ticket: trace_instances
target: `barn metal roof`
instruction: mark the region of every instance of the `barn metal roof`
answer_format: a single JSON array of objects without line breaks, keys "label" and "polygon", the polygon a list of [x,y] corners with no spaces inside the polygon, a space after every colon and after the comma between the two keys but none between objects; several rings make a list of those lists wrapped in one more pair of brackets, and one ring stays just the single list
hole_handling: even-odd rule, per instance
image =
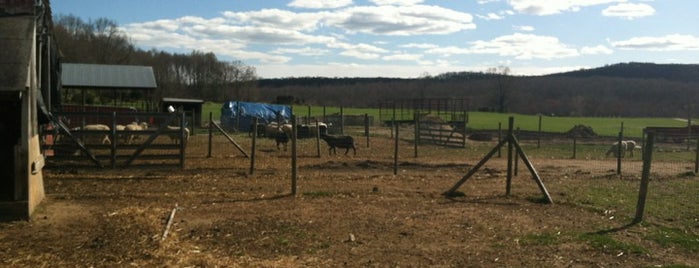
[{"label": "barn metal roof", "polygon": [[162,100],[162,102],[183,103],[204,103],[204,100],[198,99],[189,99],[179,98],[163,97]]},{"label": "barn metal roof", "polygon": [[34,16],[14,16],[4,17],[0,17],[0,91],[24,91],[27,85],[28,69],[32,53],[34,38]]},{"label": "barn metal roof", "polygon": [[154,89],[157,87],[152,67],[151,66],[117,65],[85,64],[68,63],[62,63],[62,86],[65,88],[83,88],[106,89]]}]

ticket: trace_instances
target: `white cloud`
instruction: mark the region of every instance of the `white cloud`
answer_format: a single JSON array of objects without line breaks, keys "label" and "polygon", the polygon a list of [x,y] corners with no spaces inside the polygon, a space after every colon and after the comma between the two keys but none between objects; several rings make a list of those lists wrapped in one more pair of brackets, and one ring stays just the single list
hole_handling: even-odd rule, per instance
[{"label": "white cloud", "polygon": [[647,4],[622,3],[617,5],[611,6],[607,8],[602,11],[602,15],[612,17],[622,17],[630,19],[641,17],[650,16],[655,13],[655,9],[651,6]]},{"label": "white cloud", "polygon": [[424,0],[368,0],[371,2],[377,5],[415,5],[424,2]]},{"label": "white cloud", "polygon": [[419,61],[422,57],[422,55],[417,54],[413,54],[401,53],[399,54],[395,54],[389,55],[382,57],[383,60],[392,61]]},{"label": "white cloud", "polygon": [[324,49],[311,47],[306,47],[302,48],[279,48],[271,51],[270,53],[277,54],[290,54],[294,55],[311,56],[319,56],[328,54],[330,52],[328,49]]},{"label": "white cloud", "polygon": [[377,59],[381,56],[377,53],[373,53],[363,52],[359,50],[346,50],[339,53],[339,55],[355,58],[365,60]]},{"label": "white cloud", "polygon": [[239,25],[249,25],[282,28],[290,30],[307,31],[316,30],[321,20],[326,16],[326,12],[306,13],[297,13],[289,11],[276,9],[263,9],[258,11],[240,12],[233,12],[227,11],[223,12],[223,16],[228,19],[228,24]]},{"label": "white cloud", "polygon": [[498,20],[505,19],[503,18],[505,17],[492,12],[485,15],[476,15],[480,18],[486,20]]},{"label": "white cloud", "polygon": [[468,51],[475,54],[496,54],[502,56],[523,60],[536,59],[548,59],[571,57],[579,55],[578,51],[560,42],[556,37],[516,33],[515,34],[503,36],[487,41],[474,41]]},{"label": "white cloud", "polygon": [[533,26],[523,25],[519,26],[513,26],[513,28],[517,31],[524,31],[528,32],[533,31],[536,29]]},{"label": "white cloud", "polygon": [[659,37],[637,37],[622,41],[611,42],[612,46],[620,49],[631,50],[663,51],[694,51],[699,50],[699,37],[690,35],[673,34]]},{"label": "white cloud", "polygon": [[590,55],[606,54],[608,55],[613,53],[613,50],[607,47],[602,45],[597,45],[599,46],[589,47],[584,47],[580,50],[581,54]]},{"label": "white cloud", "polygon": [[295,0],[288,4],[288,6],[293,7],[299,8],[320,9],[330,9],[339,8],[351,5],[353,3],[352,0]]},{"label": "white cloud", "polygon": [[548,0],[508,0],[508,4],[516,11],[520,13],[534,15],[551,15],[566,12],[578,12],[581,8],[590,6],[614,3],[619,2],[624,2],[627,0]]},{"label": "white cloud", "polygon": [[400,47],[407,48],[413,48],[426,49],[437,48],[438,46],[434,44],[420,43],[410,43],[408,44],[400,45]]},{"label": "white cloud", "polygon": [[363,6],[347,8],[328,17],[325,22],[329,25],[339,27],[351,33],[362,32],[377,35],[393,35],[404,36],[424,34],[449,34],[464,30],[475,29],[476,25],[472,23],[472,16],[469,14],[436,6],[430,6],[417,5],[413,6]]}]

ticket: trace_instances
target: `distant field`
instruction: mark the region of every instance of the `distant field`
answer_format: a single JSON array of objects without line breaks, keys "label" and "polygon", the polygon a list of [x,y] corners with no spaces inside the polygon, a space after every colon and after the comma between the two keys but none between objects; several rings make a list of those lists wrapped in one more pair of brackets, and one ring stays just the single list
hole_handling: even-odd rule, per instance
[{"label": "distant field", "polygon": [[[643,128],[650,126],[659,127],[683,127],[687,125],[687,121],[671,118],[623,118],[601,117],[571,117],[541,116],[541,131],[546,132],[562,133],[566,132],[576,125],[583,125],[591,127],[597,135],[608,136],[617,136],[623,123],[624,135],[628,137],[641,137]],[[498,129],[499,123],[503,130],[507,128],[509,117],[514,117],[515,127],[524,130],[535,131],[539,129],[539,116],[535,115],[511,114],[480,112],[468,112],[469,128],[476,130],[487,130]],[[212,113],[214,120],[219,120],[221,111],[221,103],[206,102],[203,107],[202,122],[208,121],[209,113]],[[367,114],[376,118],[379,117],[379,109],[357,108],[342,108],[343,113],[347,115],[358,115]],[[306,116],[309,112],[308,106],[293,106],[294,112],[299,115]],[[322,116],[324,111],[322,106],[310,106],[310,112],[311,116]],[[340,107],[325,107],[325,114],[339,113]]]}]

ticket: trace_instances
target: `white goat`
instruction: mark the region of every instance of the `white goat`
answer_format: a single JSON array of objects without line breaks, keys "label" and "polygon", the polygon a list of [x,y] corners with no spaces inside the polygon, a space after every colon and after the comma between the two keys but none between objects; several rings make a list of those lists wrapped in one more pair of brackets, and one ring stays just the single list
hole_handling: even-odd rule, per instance
[{"label": "white goat", "polygon": [[[177,126],[167,126],[168,132],[168,136],[170,137],[174,144],[179,144],[180,138],[180,132],[181,128]],[[184,131],[184,139],[185,143],[187,142],[190,135],[190,133],[189,129],[185,127],[183,131]]]}]

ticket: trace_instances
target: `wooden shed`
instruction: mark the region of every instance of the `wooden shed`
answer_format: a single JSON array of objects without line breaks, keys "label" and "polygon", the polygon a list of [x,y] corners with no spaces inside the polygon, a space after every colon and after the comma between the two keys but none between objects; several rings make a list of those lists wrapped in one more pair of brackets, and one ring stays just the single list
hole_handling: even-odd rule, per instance
[{"label": "wooden shed", "polygon": [[45,106],[41,94],[40,85],[45,85],[48,89],[50,82],[48,74],[54,71],[51,58],[56,53],[50,53],[52,46],[51,37],[40,34],[49,29],[50,16],[45,16],[43,11],[48,9],[46,1],[0,1],[0,112],[3,116],[0,120],[0,154],[0,185],[0,220],[29,219],[35,209],[45,197],[42,172],[45,160],[40,150],[39,127],[39,114]]},{"label": "wooden shed", "polygon": [[205,101],[198,99],[166,98],[162,98],[160,106],[160,111],[165,112],[169,112],[167,108],[171,106],[178,111],[184,111],[187,116],[192,120],[191,124],[194,126],[201,126],[201,120],[203,109],[202,107],[204,102]]}]

